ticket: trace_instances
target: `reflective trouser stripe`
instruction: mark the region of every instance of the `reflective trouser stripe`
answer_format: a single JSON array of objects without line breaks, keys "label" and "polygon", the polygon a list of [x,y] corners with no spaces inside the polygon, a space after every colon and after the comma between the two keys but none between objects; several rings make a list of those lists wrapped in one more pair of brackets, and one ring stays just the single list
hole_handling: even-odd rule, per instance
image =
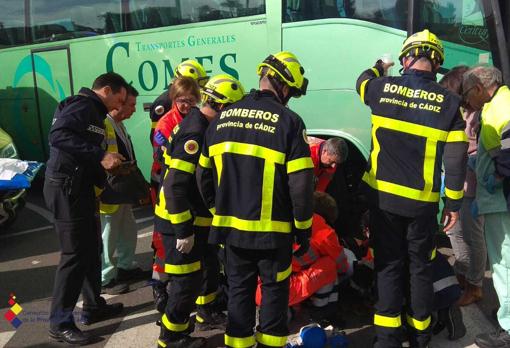
[{"label": "reflective trouser stripe", "polygon": [[290,266],[285,270],[281,272],[277,272],[276,281],[279,282],[284,280],[288,278],[290,275],[292,271],[292,265],[288,265]]},{"label": "reflective trouser stripe", "polygon": [[175,323],[170,322],[170,321],[166,315],[167,314],[163,314],[161,321],[168,330],[176,332],[181,332],[187,330],[189,326],[189,321],[183,324]]},{"label": "reflective trouser stripe", "polygon": [[242,337],[233,337],[226,334],[224,336],[224,341],[225,345],[235,348],[246,348],[251,347],[256,344],[256,341],[254,336]]},{"label": "reflective trouser stripe", "polygon": [[212,302],[216,299],[217,294],[218,293],[214,292],[207,295],[199,296],[198,295],[196,302],[197,305],[205,305]]},{"label": "reflective trouser stripe", "polygon": [[401,320],[401,316],[399,315],[395,317],[390,317],[377,314],[374,314],[374,325],[380,326],[383,327],[396,328],[401,326],[402,325]]},{"label": "reflective trouser stripe", "polygon": [[422,331],[426,330],[429,326],[431,321],[431,317],[430,316],[428,317],[424,320],[419,320],[414,318],[409,315],[407,315],[407,321],[408,325],[417,330]]},{"label": "reflective trouser stripe", "polygon": [[274,347],[281,347],[286,345],[287,341],[287,336],[275,336],[258,332],[256,334],[256,341],[267,346]]},{"label": "reflective trouser stripe", "polygon": [[165,273],[172,274],[177,274],[179,275],[192,273],[197,271],[201,269],[201,263],[200,261],[196,261],[196,262],[189,264],[176,265],[170,264],[165,263]]}]

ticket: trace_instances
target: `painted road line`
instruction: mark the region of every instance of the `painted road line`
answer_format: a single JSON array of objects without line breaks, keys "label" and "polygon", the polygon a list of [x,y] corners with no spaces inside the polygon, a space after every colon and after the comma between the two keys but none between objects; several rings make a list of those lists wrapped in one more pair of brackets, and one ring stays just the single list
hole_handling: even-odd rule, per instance
[{"label": "painted road line", "polygon": [[53,223],[53,217],[51,212],[44,208],[29,202],[27,202],[25,206],[27,208],[35,212],[45,218],[48,222]]},{"label": "painted road line", "polygon": [[27,230],[22,231],[4,235],[0,235],[0,240],[12,237],[20,236],[33,233],[38,232],[45,230],[53,229],[53,226],[51,225],[46,225],[48,226],[44,226]]},{"label": "painted road line", "polygon": [[139,234],[137,237],[139,239],[151,236],[153,235],[153,232],[151,231],[149,232],[147,232]]},{"label": "painted road line", "polygon": [[123,318],[121,323],[110,337],[104,348],[129,347],[141,347],[154,346],[160,333],[160,328],[155,323],[158,318],[159,320],[160,314],[154,309],[139,313],[132,314]]}]

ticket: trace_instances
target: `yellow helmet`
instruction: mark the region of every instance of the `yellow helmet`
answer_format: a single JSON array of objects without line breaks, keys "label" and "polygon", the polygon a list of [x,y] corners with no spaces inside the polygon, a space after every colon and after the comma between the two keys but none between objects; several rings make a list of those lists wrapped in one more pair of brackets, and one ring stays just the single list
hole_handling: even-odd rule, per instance
[{"label": "yellow helmet", "polygon": [[206,73],[202,65],[197,61],[192,59],[188,59],[180,63],[175,69],[175,76],[180,77],[184,76],[192,78],[196,80],[198,84],[202,87],[205,85],[209,78]]},{"label": "yellow helmet", "polygon": [[257,68],[257,74],[260,76],[266,75],[270,77],[277,76],[294,91],[293,96],[295,97],[299,97],[306,94],[308,81],[304,76],[304,69],[299,62],[296,56],[290,52],[286,51],[282,51],[273,55],[269,55]]},{"label": "yellow helmet", "polygon": [[236,79],[230,75],[226,74],[219,74],[221,75],[216,75],[209,79],[201,91],[202,97],[202,103],[206,102],[211,98],[213,102],[221,104],[231,104],[238,101],[242,99],[245,93],[244,89],[240,82]]},{"label": "yellow helmet", "polygon": [[431,33],[428,29],[423,30],[423,31],[415,33],[409,37],[404,41],[402,49],[399,56],[401,63],[403,58],[409,56],[420,57],[426,57],[440,64],[442,64],[444,60],[444,51],[442,43],[435,34]]}]

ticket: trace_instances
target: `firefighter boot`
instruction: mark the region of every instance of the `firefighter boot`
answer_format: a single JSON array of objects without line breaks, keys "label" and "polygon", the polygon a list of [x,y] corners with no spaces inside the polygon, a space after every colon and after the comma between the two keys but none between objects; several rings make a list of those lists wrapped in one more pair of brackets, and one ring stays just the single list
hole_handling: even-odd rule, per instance
[{"label": "firefighter boot", "polygon": [[163,314],[164,313],[168,298],[167,289],[166,291],[167,282],[162,282],[158,280],[155,280],[152,285],[153,295],[155,303],[155,307],[158,312]]},{"label": "firefighter boot", "polygon": [[160,331],[160,335],[157,344],[157,348],[163,348],[167,347],[178,348],[206,348],[206,339],[201,337],[195,338],[183,333],[178,333],[170,331],[163,327],[161,327]]},{"label": "firefighter boot", "polygon": [[215,329],[226,330],[226,326],[227,318],[225,314],[217,309],[217,307],[211,304],[206,305],[202,305],[198,306],[197,310],[195,328],[199,331],[205,331]]}]

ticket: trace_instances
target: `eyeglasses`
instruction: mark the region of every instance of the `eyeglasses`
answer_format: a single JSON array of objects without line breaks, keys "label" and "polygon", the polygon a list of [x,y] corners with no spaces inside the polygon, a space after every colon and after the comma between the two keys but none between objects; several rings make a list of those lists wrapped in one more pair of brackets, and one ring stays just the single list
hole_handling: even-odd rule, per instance
[{"label": "eyeglasses", "polygon": [[181,104],[185,104],[189,106],[193,106],[197,104],[197,101],[195,99],[181,98],[176,98],[175,102]]}]

